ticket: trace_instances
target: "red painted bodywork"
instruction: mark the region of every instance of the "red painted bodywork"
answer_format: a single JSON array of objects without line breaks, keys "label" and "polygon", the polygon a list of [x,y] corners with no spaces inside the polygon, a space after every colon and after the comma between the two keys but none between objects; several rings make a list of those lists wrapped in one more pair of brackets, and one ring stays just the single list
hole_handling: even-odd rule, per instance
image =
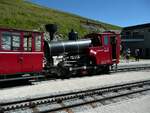
[{"label": "red painted bodywork", "polygon": [[[85,36],[85,38],[98,38],[101,43],[101,45],[93,46],[89,47],[88,49],[90,58],[92,58],[96,65],[108,65],[117,64],[119,63],[120,53],[120,36],[121,35],[110,32],[107,32],[109,33],[104,33],[100,34],[96,33],[88,34],[90,35]],[[115,51],[112,49],[113,47],[111,43],[111,38],[114,37],[115,37],[116,47],[115,46]],[[108,44],[103,43],[105,42],[104,39],[104,38],[105,36],[108,37]],[[116,56],[114,59],[112,56],[112,52],[115,52]]]},{"label": "red painted bodywork", "polygon": [[[43,53],[43,33],[41,32],[35,32],[27,31],[12,29],[2,29],[1,27],[0,32],[0,75],[11,75],[15,74],[30,73],[37,72],[37,73],[42,71]],[[21,34],[20,35],[20,46],[18,50],[6,50],[2,48],[2,32],[17,33]],[[24,33],[28,33],[31,34],[32,38],[32,44],[31,51],[25,51],[23,46],[24,42]],[[37,34],[41,36],[41,49],[40,51],[36,51],[35,48],[35,37]]]},{"label": "red painted bodywork", "polygon": [[[43,60],[44,54],[43,49],[44,45],[43,32],[26,31],[22,30],[10,29],[4,29],[0,28],[0,75],[10,75],[28,73],[37,73],[42,72],[43,68]],[[116,63],[117,64],[119,63],[120,51],[120,35],[112,32],[108,32],[100,34],[96,33],[89,34],[84,38],[90,38],[92,42],[92,39],[98,39],[96,42],[92,43],[90,47],[88,49],[88,54],[89,56],[96,65],[111,65]],[[17,36],[19,33],[20,41],[19,46],[17,49],[13,46],[12,45],[13,41],[16,37],[11,36],[11,48],[13,49],[7,50],[2,47],[4,44],[2,45],[2,41],[4,43],[4,36],[1,34],[5,34],[3,33],[6,32],[9,34],[17,33]],[[31,48],[28,52],[26,49],[25,51],[26,47],[24,47],[25,38],[27,38],[26,40],[30,38],[33,40],[31,41],[30,41],[32,46],[29,48]],[[41,36],[41,40],[39,42],[41,46],[39,52],[37,49],[37,44],[34,43],[37,41],[37,36]],[[115,39],[113,40],[115,43],[115,48],[112,43],[112,39]],[[115,53],[115,57],[114,59],[114,54],[112,53]],[[5,43],[7,42],[5,39]],[[2,39],[3,37],[3,41]]]}]

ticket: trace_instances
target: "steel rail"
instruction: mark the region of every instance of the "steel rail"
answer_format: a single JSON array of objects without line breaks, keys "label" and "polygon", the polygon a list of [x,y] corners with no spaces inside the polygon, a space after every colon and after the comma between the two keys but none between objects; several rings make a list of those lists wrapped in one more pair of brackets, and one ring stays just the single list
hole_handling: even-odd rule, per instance
[{"label": "steel rail", "polygon": [[47,113],[61,110],[71,108],[80,106],[89,104],[99,102],[108,100],[120,97],[129,95],[138,93],[150,90],[150,88],[146,88],[144,89],[135,91],[131,91],[127,93],[119,94],[112,96],[105,97],[101,99],[92,100],[84,102],[72,104],[73,105],[67,105],[65,106],[52,109],[44,110],[45,111],[32,112],[35,113]]},{"label": "steel rail", "polygon": [[116,71],[119,72],[117,71],[121,72],[128,71],[132,71],[137,70],[135,71],[140,70],[150,69],[150,64],[142,64],[140,65],[120,65],[116,68],[118,69],[114,71]]},{"label": "steel rail", "polygon": [[132,83],[134,82],[120,84],[116,85],[108,86],[97,88],[88,89],[84,90],[75,91],[58,94],[45,96],[44,97],[30,98],[22,100],[20,100],[9,102],[0,102],[0,106],[15,104],[19,103],[30,102],[28,101],[32,102],[31,101],[43,100],[49,98],[56,98],[64,96],[73,95],[78,94],[78,95],[83,93],[87,93],[88,94],[90,92],[99,91],[99,90],[107,92],[105,91],[109,90],[110,92],[110,90],[126,88],[133,86],[131,87],[135,86],[134,87],[145,84],[150,84],[150,80],[145,80],[143,81],[139,81]]}]

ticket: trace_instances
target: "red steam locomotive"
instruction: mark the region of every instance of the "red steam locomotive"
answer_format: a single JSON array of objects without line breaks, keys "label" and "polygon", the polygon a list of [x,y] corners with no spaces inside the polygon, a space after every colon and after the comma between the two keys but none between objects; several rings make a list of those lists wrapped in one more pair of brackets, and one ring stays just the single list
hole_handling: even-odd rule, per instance
[{"label": "red steam locomotive", "polygon": [[[51,39],[48,41],[44,39],[43,32],[28,31],[12,29],[6,29],[0,28],[0,78],[2,79],[7,77],[10,78],[15,76],[19,76],[27,73],[31,74],[44,72],[50,75],[54,75],[63,77],[66,76],[70,76],[80,74],[82,75],[90,73],[95,74],[104,71],[109,72],[109,67],[115,64],[119,63],[120,49],[120,35],[113,32],[96,33],[88,34],[83,38],[79,40],[56,41],[52,41],[55,30],[53,25],[49,24],[46,28],[50,35]],[[44,59],[44,64],[43,62]]]}]

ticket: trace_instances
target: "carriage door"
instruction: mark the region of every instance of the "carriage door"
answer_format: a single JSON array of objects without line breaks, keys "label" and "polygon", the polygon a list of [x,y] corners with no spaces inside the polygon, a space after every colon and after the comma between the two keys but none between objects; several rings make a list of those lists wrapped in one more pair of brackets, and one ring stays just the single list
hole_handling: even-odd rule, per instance
[{"label": "carriage door", "polygon": [[40,33],[34,33],[34,54],[32,56],[32,60],[33,58],[32,63],[34,64],[34,68],[33,68],[35,72],[39,72],[42,71],[43,65],[43,58],[42,43],[42,34]]},{"label": "carriage door", "polygon": [[33,71],[33,67],[32,60],[34,59],[31,59],[32,53],[32,48],[33,48],[32,44],[33,38],[32,37],[32,33],[28,32],[24,32],[23,41],[23,49],[24,51],[22,53],[22,71],[25,72],[32,72]]},{"label": "carriage door", "polygon": [[23,64],[22,66],[23,72],[36,73],[37,71],[37,73],[42,71],[43,56],[42,47],[42,35],[39,33],[33,33],[35,32],[28,33],[27,31],[25,35],[24,33],[24,51],[22,55],[23,55]]}]

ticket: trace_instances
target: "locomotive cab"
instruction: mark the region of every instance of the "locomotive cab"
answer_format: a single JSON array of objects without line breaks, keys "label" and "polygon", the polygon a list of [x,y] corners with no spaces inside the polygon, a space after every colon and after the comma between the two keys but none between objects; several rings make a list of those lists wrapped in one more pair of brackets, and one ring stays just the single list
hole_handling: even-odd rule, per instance
[{"label": "locomotive cab", "polygon": [[109,72],[110,66],[113,66],[111,65],[116,64],[116,66],[119,62],[120,54],[120,35],[113,32],[105,32],[103,33],[94,33],[86,35],[85,38],[90,38],[92,41],[91,47],[89,47],[89,56],[94,63],[94,64],[97,68],[97,70],[104,70],[105,72]]}]

